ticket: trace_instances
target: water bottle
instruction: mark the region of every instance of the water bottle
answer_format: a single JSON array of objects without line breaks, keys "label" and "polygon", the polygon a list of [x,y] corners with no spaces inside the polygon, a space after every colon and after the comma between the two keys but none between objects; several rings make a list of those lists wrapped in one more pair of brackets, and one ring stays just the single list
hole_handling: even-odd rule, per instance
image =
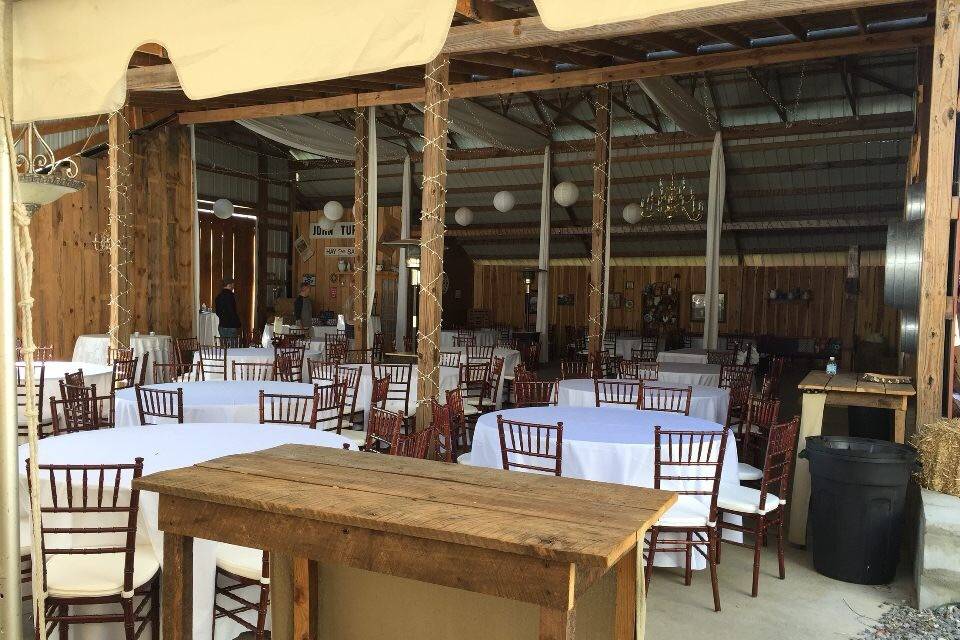
[{"label": "water bottle", "polygon": [[826,373],[829,375],[836,375],[838,372],[838,368],[835,356],[831,356],[828,361],[826,365]]}]

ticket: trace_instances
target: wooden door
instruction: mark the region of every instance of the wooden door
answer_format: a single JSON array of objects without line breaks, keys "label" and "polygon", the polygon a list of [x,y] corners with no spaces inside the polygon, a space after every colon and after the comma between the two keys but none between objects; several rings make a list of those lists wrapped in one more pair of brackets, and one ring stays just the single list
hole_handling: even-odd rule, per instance
[{"label": "wooden door", "polygon": [[255,295],[255,254],[256,220],[250,218],[232,217],[224,221],[211,214],[200,213],[200,302],[212,307],[214,298],[221,291],[223,278],[232,277],[235,281],[235,289],[240,317],[245,329],[253,328],[253,315]]}]

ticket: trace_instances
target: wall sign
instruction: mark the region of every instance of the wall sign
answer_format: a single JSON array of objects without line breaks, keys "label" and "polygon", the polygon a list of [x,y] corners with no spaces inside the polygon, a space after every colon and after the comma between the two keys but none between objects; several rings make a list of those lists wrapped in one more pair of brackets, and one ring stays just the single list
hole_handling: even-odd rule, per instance
[{"label": "wall sign", "polygon": [[353,238],[355,234],[355,222],[339,222],[335,223],[333,229],[325,231],[318,222],[310,224],[310,239],[329,238]]},{"label": "wall sign", "polygon": [[346,257],[353,258],[356,254],[356,248],[351,246],[352,247],[324,247],[324,257]]}]

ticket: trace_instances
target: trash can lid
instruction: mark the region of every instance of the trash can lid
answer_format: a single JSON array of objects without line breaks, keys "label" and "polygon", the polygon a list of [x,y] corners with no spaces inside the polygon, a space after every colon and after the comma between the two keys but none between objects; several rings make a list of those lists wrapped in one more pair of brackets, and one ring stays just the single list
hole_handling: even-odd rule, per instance
[{"label": "trash can lid", "polygon": [[904,463],[912,463],[917,455],[916,449],[911,446],[877,439],[842,436],[810,436],[806,438],[806,449],[817,454],[853,459],[863,462]]}]

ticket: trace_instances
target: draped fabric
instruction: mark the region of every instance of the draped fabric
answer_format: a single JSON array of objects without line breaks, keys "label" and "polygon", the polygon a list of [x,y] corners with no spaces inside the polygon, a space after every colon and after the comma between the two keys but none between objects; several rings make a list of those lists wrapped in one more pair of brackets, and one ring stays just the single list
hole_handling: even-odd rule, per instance
[{"label": "draped fabric", "polygon": [[[396,315],[395,348],[398,353],[406,351],[404,340],[407,333],[407,319],[408,313],[407,296],[409,284],[409,271],[406,265],[407,249],[401,247],[398,270]],[[410,234],[411,210],[411,157],[405,156],[403,166],[401,197],[401,221],[400,238],[409,238]]]},{"label": "draped fabric", "polygon": [[612,195],[611,191],[612,181],[612,143],[613,127],[609,126],[607,134],[607,161],[606,176],[607,181],[606,190],[606,209],[604,239],[604,255],[602,301],[601,307],[602,311],[602,318],[600,339],[601,345],[606,336],[608,315],[610,267],[612,261],[611,250],[611,229]]},{"label": "draped fabric", "polygon": [[735,0],[605,0],[601,2],[586,2],[582,0],[533,0],[544,24],[550,30],[560,31],[626,21],[648,18],[653,16],[697,8],[726,4]]},{"label": "draped fabric", "polygon": [[[352,161],[354,157],[355,134],[353,130],[309,116],[297,115],[293,116],[278,116],[251,120],[243,119],[236,122],[254,132],[288,147],[321,156]],[[402,147],[385,141],[375,145],[378,158],[386,160],[403,158],[407,153]]]},{"label": "draped fabric", "polygon": [[720,242],[725,196],[725,165],[721,133],[717,132],[714,137],[710,168],[707,211],[706,273],[704,327],[704,346],[708,349],[717,349],[719,326],[719,290]]},{"label": "draped fabric", "polygon": [[549,358],[550,283],[549,271],[550,249],[551,193],[551,149],[548,144],[544,149],[540,215],[540,230],[538,264],[537,306],[536,313],[536,329],[539,333],[541,346],[540,355],[540,361],[545,364]]},{"label": "draped fabric", "polygon": [[375,330],[372,318],[376,295],[376,275],[379,213],[378,208],[378,145],[376,115],[376,107],[371,105],[368,109],[368,152],[367,239],[367,280],[366,284],[367,320],[367,342],[368,348],[372,347]]},{"label": "draped fabric", "polygon": [[714,132],[709,117],[703,105],[689,92],[677,83],[673,77],[666,76],[636,80],[636,82],[665,115],[669,118],[682,130],[688,133],[699,136],[709,136]]},{"label": "draped fabric", "polygon": [[[465,135],[497,148],[535,150],[548,143],[549,139],[531,129],[469,99],[453,100],[449,102],[447,119],[450,131]],[[423,104],[413,104],[418,109],[423,111]]]}]

